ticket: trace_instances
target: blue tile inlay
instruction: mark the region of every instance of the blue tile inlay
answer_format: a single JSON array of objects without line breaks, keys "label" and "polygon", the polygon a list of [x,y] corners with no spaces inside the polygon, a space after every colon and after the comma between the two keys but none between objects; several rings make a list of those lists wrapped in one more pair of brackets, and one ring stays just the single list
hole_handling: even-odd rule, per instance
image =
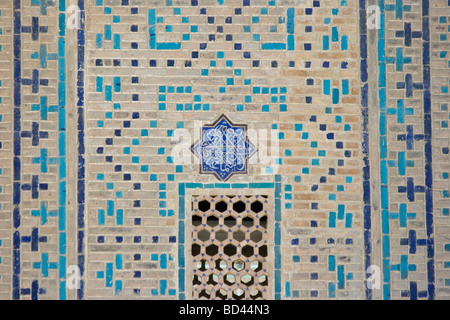
[{"label": "blue tile inlay", "polygon": [[192,147],[192,151],[200,160],[200,173],[213,173],[220,181],[227,181],[233,174],[243,174],[247,173],[248,159],[252,157],[257,151],[253,144],[249,140],[247,136],[247,125],[233,124],[224,114],[211,125],[206,125],[202,128],[200,140],[194,143]]}]

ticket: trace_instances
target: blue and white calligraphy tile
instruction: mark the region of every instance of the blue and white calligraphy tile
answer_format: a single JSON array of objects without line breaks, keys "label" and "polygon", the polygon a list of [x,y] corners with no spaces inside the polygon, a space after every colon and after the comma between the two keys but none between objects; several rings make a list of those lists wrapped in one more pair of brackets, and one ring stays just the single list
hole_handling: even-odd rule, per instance
[{"label": "blue and white calligraphy tile", "polygon": [[257,152],[256,148],[249,140],[247,134],[247,125],[238,125],[234,124],[224,115],[223,115],[211,125],[206,125],[201,128],[201,139],[192,146],[192,151],[200,160],[200,174],[204,174],[208,173],[213,174],[221,181],[227,181],[233,174],[247,174],[248,168],[248,160]]}]

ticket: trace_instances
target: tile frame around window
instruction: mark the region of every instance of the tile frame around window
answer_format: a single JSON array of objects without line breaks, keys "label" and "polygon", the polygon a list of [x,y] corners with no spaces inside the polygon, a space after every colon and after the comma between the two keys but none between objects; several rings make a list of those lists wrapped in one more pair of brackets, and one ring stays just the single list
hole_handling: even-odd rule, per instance
[{"label": "tile frame around window", "polygon": [[281,300],[281,286],[282,280],[281,267],[281,236],[280,232],[281,218],[281,176],[276,175],[273,182],[249,183],[179,183],[179,226],[178,263],[179,271],[178,275],[179,295],[179,300],[191,300],[192,285],[190,280],[193,273],[190,251],[191,239],[191,201],[193,195],[213,194],[234,195],[267,195],[269,202],[268,207],[273,211],[269,213],[269,221],[272,220],[267,229],[269,233],[268,240],[269,253],[267,260],[269,282],[267,300]]}]

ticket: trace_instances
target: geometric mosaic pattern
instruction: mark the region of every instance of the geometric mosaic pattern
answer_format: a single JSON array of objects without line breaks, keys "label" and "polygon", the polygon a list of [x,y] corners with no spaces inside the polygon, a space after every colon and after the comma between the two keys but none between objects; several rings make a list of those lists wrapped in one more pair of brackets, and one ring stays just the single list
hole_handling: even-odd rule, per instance
[{"label": "geometric mosaic pattern", "polygon": [[[0,299],[94,299],[99,298],[184,299],[188,298],[269,299],[450,299],[450,14],[449,0],[96,0],[0,0]],[[240,157],[225,168],[219,156],[204,168],[190,151],[200,132],[222,118],[225,130],[246,132],[233,141],[233,155]],[[195,138],[184,142],[192,163],[178,163],[173,154],[181,131]],[[214,211],[220,197],[226,199],[227,209],[237,225],[226,228],[225,216]],[[365,284],[370,266],[380,269],[381,287],[372,289]],[[241,199],[254,224],[246,226],[239,208],[231,207]],[[223,134],[214,148],[215,156],[227,141]],[[227,255],[225,241],[236,248],[236,255]],[[263,205],[264,217],[251,206],[258,201]],[[202,212],[201,200],[210,204],[210,209]],[[250,236],[265,228],[261,239]],[[217,226],[208,225],[208,220],[217,219]],[[234,237],[241,230],[246,238]],[[253,261],[262,264],[253,270]]]}]

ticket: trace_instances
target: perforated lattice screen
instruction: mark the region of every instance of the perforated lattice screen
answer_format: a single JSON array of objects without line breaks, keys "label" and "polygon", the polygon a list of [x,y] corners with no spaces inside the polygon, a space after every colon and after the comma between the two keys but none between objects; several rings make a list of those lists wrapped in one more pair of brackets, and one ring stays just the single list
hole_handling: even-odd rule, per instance
[{"label": "perforated lattice screen", "polygon": [[269,240],[268,224],[270,220],[267,196],[218,196],[204,195],[192,198],[192,260],[193,264],[192,289],[193,299],[267,299],[269,280],[268,266]]}]

